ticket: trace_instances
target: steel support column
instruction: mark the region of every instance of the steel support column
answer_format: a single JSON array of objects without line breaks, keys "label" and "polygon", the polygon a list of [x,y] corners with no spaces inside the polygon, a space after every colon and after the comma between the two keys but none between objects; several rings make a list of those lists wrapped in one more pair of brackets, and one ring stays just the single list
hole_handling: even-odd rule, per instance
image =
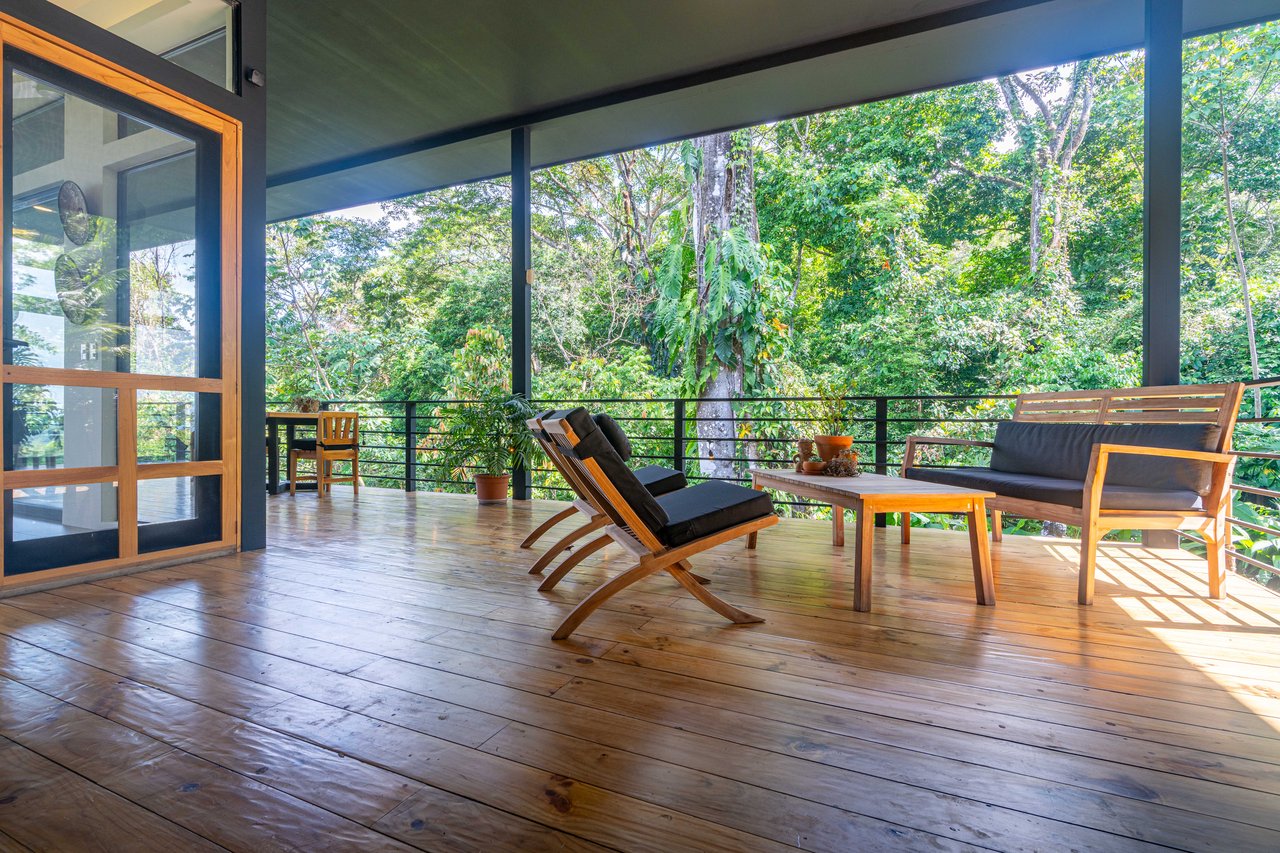
[{"label": "steel support column", "polygon": [[[511,132],[511,218],[512,236],[511,261],[511,392],[531,399],[532,356],[531,351],[531,288],[533,275],[531,245],[531,182],[530,131],[528,127],[520,127]],[[529,500],[531,480],[529,471],[519,466],[513,476],[513,496],[518,500]]]},{"label": "steel support column", "polygon": [[242,250],[240,355],[241,431],[241,548],[247,551],[266,547],[265,445],[258,443],[264,431],[265,416],[266,308],[266,89],[245,79],[255,70],[265,74],[267,46],[266,0],[244,0],[235,9],[234,24],[239,47],[234,53],[240,67],[233,69],[240,83],[240,100],[243,106],[241,233]]},{"label": "steel support column", "polygon": [[1143,383],[1149,385],[1177,384],[1180,380],[1180,281],[1182,70],[1182,3],[1165,0],[1145,0],[1144,178]]},{"label": "steel support column", "polygon": [[[1147,385],[1167,385],[1180,383],[1180,283],[1182,95],[1182,3],[1168,0],[1145,0],[1144,156],[1143,383]],[[1144,531],[1143,543],[1150,547],[1177,547],[1179,543],[1176,531]]]}]

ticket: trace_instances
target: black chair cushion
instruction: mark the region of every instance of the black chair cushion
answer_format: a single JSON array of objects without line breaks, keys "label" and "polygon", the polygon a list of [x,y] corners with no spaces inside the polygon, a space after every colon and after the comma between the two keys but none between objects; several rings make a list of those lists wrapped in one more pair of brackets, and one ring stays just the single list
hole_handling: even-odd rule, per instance
[{"label": "black chair cushion", "polygon": [[[1006,497],[1080,508],[1083,504],[1084,484],[1082,480],[1067,479],[1001,471],[976,467],[954,468],[925,468],[911,467],[905,472],[909,479],[990,491]],[[1203,499],[1196,491],[1184,489],[1161,489],[1119,484],[1103,486],[1102,509],[1129,510],[1203,510]]]},{"label": "black chair cushion", "polygon": [[663,508],[636,476],[625,464],[610,441],[604,435],[585,408],[577,408],[555,412],[548,420],[565,419],[580,441],[574,449],[563,448],[566,455],[575,456],[580,459],[595,459],[604,474],[635,512],[645,526],[656,535],[668,524],[668,517]]},{"label": "black chair cushion", "polygon": [[[1006,421],[998,424],[990,465],[992,470],[1082,481],[1086,478],[1093,445],[1101,443],[1207,451],[1216,449],[1220,429],[1213,424],[1072,424]],[[1106,480],[1108,486],[1129,486],[1168,490],[1188,490],[1201,495],[1208,494],[1213,467],[1207,462],[1116,454],[1109,458]]]},{"label": "black chair cushion", "polygon": [[[309,439],[295,439],[290,445],[291,449],[312,452],[316,452],[318,444],[316,439],[313,438]],[[356,446],[352,444],[336,444],[330,443],[325,445],[325,450],[348,450],[352,449]]]},{"label": "black chair cushion", "polygon": [[635,477],[644,485],[651,495],[660,496],[684,488],[688,485],[686,477],[683,473],[670,468],[656,465],[649,465],[634,470]]},{"label": "black chair cushion", "polygon": [[659,537],[668,547],[675,547],[746,522],[772,514],[774,510],[772,500],[766,493],[723,481],[711,480],[662,496],[658,500],[669,519],[668,523],[657,532]]},{"label": "black chair cushion", "polygon": [[619,424],[609,415],[605,413],[599,413],[592,416],[597,426],[614,447],[623,462],[630,461],[632,454],[632,448],[628,437]]}]

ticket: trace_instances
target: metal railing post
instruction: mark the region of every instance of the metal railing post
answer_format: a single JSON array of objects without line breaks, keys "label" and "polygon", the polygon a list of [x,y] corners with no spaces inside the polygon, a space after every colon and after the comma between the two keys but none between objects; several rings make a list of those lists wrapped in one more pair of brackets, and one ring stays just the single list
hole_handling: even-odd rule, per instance
[{"label": "metal railing post", "polygon": [[[875,433],[874,457],[875,467],[875,473],[882,475],[888,474],[888,399],[884,397],[875,397],[875,404],[874,425]],[[886,527],[887,520],[885,514],[877,513],[875,521],[875,525],[882,528]]]},{"label": "metal railing post", "polygon": [[685,469],[685,424],[686,420],[685,409],[685,402],[682,398],[674,401],[673,424],[673,468],[683,473]]},{"label": "metal railing post", "polygon": [[405,492],[416,492],[416,411],[417,405],[415,401],[410,401],[405,403],[403,439],[404,437],[404,444]]}]

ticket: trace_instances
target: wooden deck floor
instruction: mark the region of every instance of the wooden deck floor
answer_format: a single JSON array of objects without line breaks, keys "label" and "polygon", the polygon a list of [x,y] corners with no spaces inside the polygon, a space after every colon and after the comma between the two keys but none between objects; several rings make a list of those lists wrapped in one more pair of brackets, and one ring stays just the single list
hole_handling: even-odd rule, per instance
[{"label": "wooden deck floor", "polygon": [[313,494],[270,499],[273,544],[268,550],[0,601],[0,850],[460,850],[957,850],[1179,850],[1274,851],[1280,849],[1280,597],[1235,577],[1226,603],[1207,601],[1201,562],[1135,548],[1105,548],[1094,608],[1076,608],[1074,543],[1010,537],[994,548],[999,601],[995,609],[975,606],[965,535],[921,530],[905,550],[892,534],[878,542],[873,613],[851,612],[851,571],[824,523],[790,520],[762,533],[756,554],[733,542],[694,562],[726,599],[768,619],[763,625],[732,628],[662,577],[620,595],[566,644],[549,640],[550,630],[591,586],[623,564],[618,552],[592,560],[551,594],[539,594],[517,542],[558,503],[478,508],[469,497],[368,490],[355,501],[347,490],[321,504]]}]

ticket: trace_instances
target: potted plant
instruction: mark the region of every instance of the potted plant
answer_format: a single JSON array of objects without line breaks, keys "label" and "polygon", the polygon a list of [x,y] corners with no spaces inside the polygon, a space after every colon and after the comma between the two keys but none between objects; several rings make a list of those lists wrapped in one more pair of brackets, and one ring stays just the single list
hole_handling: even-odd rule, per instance
[{"label": "potted plant", "polygon": [[826,467],[827,463],[823,461],[816,455],[812,455],[802,462],[802,467],[803,473],[812,475],[821,474]]},{"label": "potted plant", "polygon": [[847,399],[847,388],[824,381],[818,385],[817,422],[816,426],[819,433],[814,438],[820,458],[824,462],[829,462],[851,447],[854,439],[846,433],[854,411],[853,403]]},{"label": "potted plant", "polygon": [[525,421],[535,413],[521,396],[494,395],[453,406],[441,412],[445,434],[438,454],[441,460],[460,474],[471,469],[476,486],[478,500],[481,504],[500,503],[507,501],[511,472],[518,464],[530,468],[537,457],[538,446]]}]

